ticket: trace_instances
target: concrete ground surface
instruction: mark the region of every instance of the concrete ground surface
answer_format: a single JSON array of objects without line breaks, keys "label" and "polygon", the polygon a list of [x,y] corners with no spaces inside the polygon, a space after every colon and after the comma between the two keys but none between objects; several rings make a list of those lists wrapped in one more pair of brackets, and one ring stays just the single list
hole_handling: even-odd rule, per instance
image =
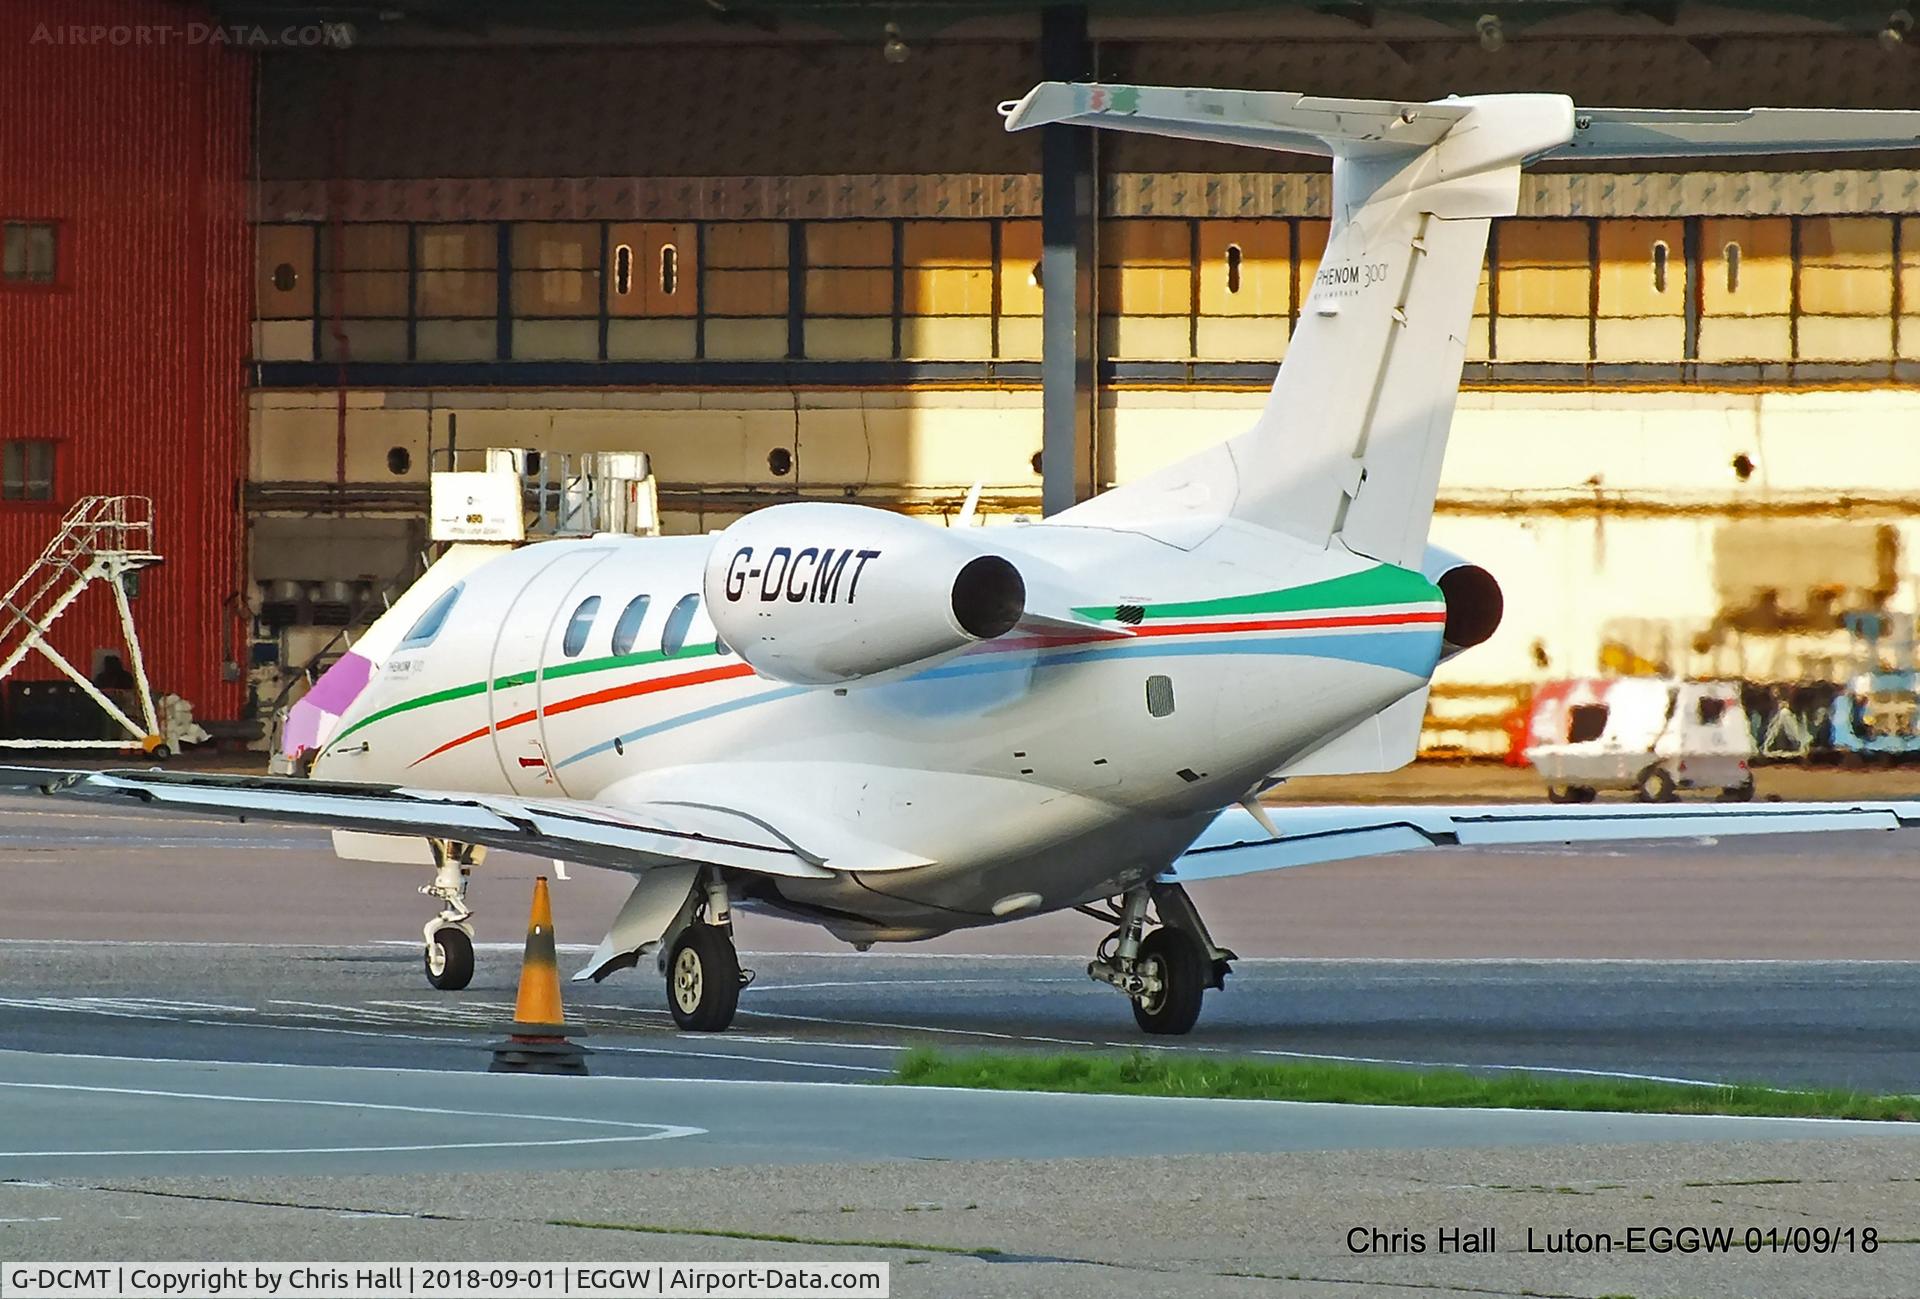
[{"label": "concrete ground surface", "polygon": [[[510,1007],[530,880],[552,864],[496,853],[475,880],[483,949],[473,989],[434,994],[418,971],[419,871],[333,859],[323,833],[0,799],[0,1258],[891,1259],[896,1295],[1100,1294],[1920,1296],[1920,1129],[947,1093],[796,1084],[881,1078],[910,1044],[1064,1050],[1142,1046],[1123,1001],[1082,974],[1099,925],[1060,915],[857,956],[808,926],[743,916],[741,944],[760,974],[733,1033],[708,1038],[674,1032],[656,979],[643,969],[566,992],[599,1076],[585,1081],[502,1079],[478,1072]],[[1440,851],[1289,871],[1195,888],[1218,937],[1246,957],[1191,1039],[1144,1045],[1200,1055],[1373,1059],[1920,1091],[1920,974],[1913,921],[1920,892],[1920,836],[1877,834],[1601,850]],[[1684,1226],[1876,1228],[1874,1253],[1567,1254],[1530,1252],[1526,1234]],[[1281,800],[1532,800],[1541,792],[1528,773],[1468,766],[1298,784]],[[553,891],[564,969],[571,969],[620,905],[626,880],[580,870]],[[1765,769],[1762,797],[1920,797],[1920,776]],[[1423,1232],[1427,1252],[1352,1253],[1352,1227]],[[1438,1230],[1495,1227],[1493,1255],[1436,1254]]]},{"label": "concrete ground surface", "polygon": [[[206,1259],[759,1260],[891,1261],[894,1296],[1392,1296],[1694,1296],[1698,1299],[1889,1299],[1920,1294],[1920,1188],[1910,1147],[1871,1139],[1804,1142],[1558,1146],[1546,1158],[1537,1150],[1427,1150],[995,1161],[933,1161],[484,1175],[152,1179],[106,1172],[56,1185],[0,1185],[0,1249],[13,1257]],[[1769,1229],[1875,1227],[1876,1249],[1833,1253],[1623,1253],[1630,1227]],[[1355,1229],[1422,1233],[1427,1252],[1353,1253],[1348,1243]],[[1621,1251],[1578,1254],[1531,1252],[1570,1231],[1614,1234]],[[1442,1228],[1493,1229],[1494,1252],[1437,1254]]]}]

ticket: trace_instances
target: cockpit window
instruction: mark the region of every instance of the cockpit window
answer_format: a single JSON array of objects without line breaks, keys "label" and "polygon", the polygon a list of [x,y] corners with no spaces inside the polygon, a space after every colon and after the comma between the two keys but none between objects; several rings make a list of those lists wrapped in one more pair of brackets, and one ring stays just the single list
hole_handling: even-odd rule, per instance
[{"label": "cockpit window", "polygon": [[441,630],[463,590],[464,583],[457,583],[439,596],[420,617],[396,648],[402,650],[423,647],[431,643]]},{"label": "cockpit window", "polygon": [[563,637],[562,648],[563,654],[568,657],[577,656],[585,646],[601,603],[600,596],[590,596],[579,604],[574,612]]},{"label": "cockpit window", "polygon": [[625,606],[616,624],[612,638],[612,653],[617,656],[628,655],[632,650],[650,605],[650,596],[643,594],[634,598]]},{"label": "cockpit window", "polygon": [[699,598],[698,594],[690,594],[681,598],[675,605],[668,616],[663,630],[661,650],[663,656],[674,656],[683,648],[690,627],[698,608]]}]

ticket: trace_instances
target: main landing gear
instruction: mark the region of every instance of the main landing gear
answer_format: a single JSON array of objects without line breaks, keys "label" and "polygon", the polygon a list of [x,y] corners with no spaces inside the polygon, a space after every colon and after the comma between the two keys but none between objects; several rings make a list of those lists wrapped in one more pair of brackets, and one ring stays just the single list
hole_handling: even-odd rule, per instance
[{"label": "main landing gear", "polygon": [[[1236,955],[1214,943],[1184,888],[1176,884],[1149,884],[1130,890],[1104,911],[1083,905],[1079,911],[1117,926],[1101,944],[1087,971],[1092,979],[1109,984],[1129,996],[1138,1025],[1145,1032],[1158,1035],[1183,1035],[1191,1030],[1198,1019],[1205,990],[1222,988]],[[1147,932],[1149,906],[1158,914],[1159,926]]]},{"label": "main landing gear", "polygon": [[735,1015],[741,990],[752,983],[755,974],[740,967],[732,936],[729,896],[726,883],[717,870],[708,870],[694,889],[681,923],[661,949],[660,967],[666,978],[669,1010],[679,1029],[694,1032],[721,1032],[729,1027]]},{"label": "main landing gear", "polygon": [[419,888],[419,893],[442,901],[442,911],[424,926],[425,951],[424,964],[429,985],[441,991],[457,991],[469,987],[474,971],[472,912],[466,902],[466,891],[479,850],[475,846],[430,839],[436,870],[433,884]]}]

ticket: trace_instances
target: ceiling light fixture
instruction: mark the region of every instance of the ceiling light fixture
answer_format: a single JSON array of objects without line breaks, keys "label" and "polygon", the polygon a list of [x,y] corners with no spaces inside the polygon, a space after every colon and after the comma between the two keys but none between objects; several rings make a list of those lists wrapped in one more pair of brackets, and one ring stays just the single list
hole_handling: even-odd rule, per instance
[{"label": "ceiling light fixture", "polygon": [[905,63],[911,56],[912,50],[902,37],[898,24],[893,22],[887,22],[883,30],[886,38],[882,48],[883,59],[895,65]]},{"label": "ceiling light fixture", "polygon": [[1914,16],[1908,9],[1903,8],[1892,11],[1886,25],[1877,35],[1876,39],[1883,49],[1894,51],[1901,49],[1907,42],[1914,25]]},{"label": "ceiling light fixture", "polygon": [[1506,40],[1502,21],[1498,15],[1491,13],[1484,13],[1476,20],[1475,29],[1480,44],[1483,50],[1490,53],[1498,51],[1504,47]]}]

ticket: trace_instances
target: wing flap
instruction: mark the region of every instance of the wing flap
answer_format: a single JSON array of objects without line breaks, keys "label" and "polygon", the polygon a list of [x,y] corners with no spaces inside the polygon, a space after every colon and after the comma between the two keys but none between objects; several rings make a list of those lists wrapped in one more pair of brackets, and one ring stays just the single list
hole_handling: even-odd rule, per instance
[{"label": "wing flap", "polygon": [[1745,805],[1641,805],[1561,807],[1533,805],[1422,805],[1391,807],[1272,806],[1265,809],[1279,833],[1271,836],[1243,807],[1224,810],[1161,878],[1176,883],[1243,875],[1291,867],[1438,847],[1509,846],[1691,839],[1770,834],[1797,834],[1920,828],[1920,801],[1860,801],[1845,803],[1772,803]]}]

